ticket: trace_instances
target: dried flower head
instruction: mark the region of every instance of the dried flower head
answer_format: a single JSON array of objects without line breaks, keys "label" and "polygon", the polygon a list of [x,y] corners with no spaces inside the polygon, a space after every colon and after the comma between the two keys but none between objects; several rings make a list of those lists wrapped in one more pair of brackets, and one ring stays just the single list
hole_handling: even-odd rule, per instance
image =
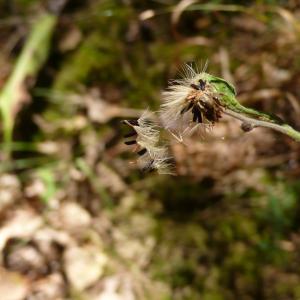
[{"label": "dried flower head", "polygon": [[197,73],[191,66],[186,65],[184,69],[184,78],[179,80],[174,80],[167,90],[162,93],[164,103],[161,106],[160,117],[165,128],[177,136],[181,138],[185,135],[191,133],[197,128],[205,132],[213,126],[221,118],[223,109],[219,99],[219,94],[213,85],[209,82],[207,73],[203,72]]},{"label": "dried flower head", "polygon": [[219,121],[223,114],[230,116],[242,121],[242,130],[246,132],[251,130],[256,127],[264,127],[271,128],[287,135],[300,142],[300,133],[284,122],[278,117],[243,106],[237,99],[235,89],[230,83],[223,79],[209,74],[204,71],[195,71],[191,66],[185,65],[183,78],[179,80],[174,80],[167,90],[163,94],[163,101],[159,113],[160,127],[157,122],[147,110],[139,119],[129,120],[124,121],[132,130],[125,136],[127,145],[135,145],[135,151],[139,155],[138,164],[143,170],[157,170],[162,174],[174,174],[171,170],[172,165],[168,150],[161,138],[161,130],[166,129],[181,142],[184,136],[192,133],[196,130],[204,133],[211,129],[215,123]]},{"label": "dried flower head", "polygon": [[159,174],[172,174],[172,163],[170,162],[170,158],[168,148],[161,143],[159,126],[156,124],[154,119],[152,115],[149,111],[145,111],[139,119],[128,120],[124,120],[124,123],[130,127],[131,131],[123,137],[126,137],[125,145],[135,145],[134,153],[135,151],[139,156],[137,163],[140,168],[144,171],[150,171],[157,170]]}]

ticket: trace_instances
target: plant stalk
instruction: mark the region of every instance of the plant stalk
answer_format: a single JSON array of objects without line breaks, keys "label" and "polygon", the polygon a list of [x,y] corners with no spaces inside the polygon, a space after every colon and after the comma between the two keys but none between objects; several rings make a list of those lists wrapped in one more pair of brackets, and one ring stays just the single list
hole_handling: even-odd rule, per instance
[{"label": "plant stalk", "polygon": [[289,136],[298,142],[300,142],[300,132],[291,127],[290,125],[286,124],[278,124],[262,120],[260,120],[250,117],[244,115],[240,113],[235,112],[229,109],[225,109],[224,113],[241,121],[249,126],[249,130],[250,130],[257,127],[261,127],[270,128],[277,131]]},{"label": "plant stalk", "polygon": [[5,85],[0,93],[0,111],[2,119],[2,126],[4,147],[4,151],[6,159],[10,159],[12,148],[12,142],[13,130],[17,113],[21,108],[25,93],[26,96],[26,79],[35,77],[47,58],[49,53],[50,43],[54,29],[58,17],[49,13],[45,13],[36,20],[29,35],[21,53],[20,54],[16,62],[13,70]]}]

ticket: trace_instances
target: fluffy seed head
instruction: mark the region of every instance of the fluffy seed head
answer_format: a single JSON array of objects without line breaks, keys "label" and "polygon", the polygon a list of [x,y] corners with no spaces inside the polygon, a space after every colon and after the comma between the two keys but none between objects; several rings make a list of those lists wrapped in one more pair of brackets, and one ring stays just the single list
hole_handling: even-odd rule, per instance
[{"label": "fluffy seed head", "polygon": [[219,99],[220,96],[213,85],[209,82],[209,74],[202,72],[198,73],[190,66],[186,65],[184,69],[184,77],[178,80],[174,80],[167,90],[163,92],[163,102],[160,113],[161,120],[165,128],[172,132],[172,133],[181,137],[192,132],[197,128],[206,131],[212,127],[221,117],[223,109]]},{"label": "fluffy seed head", "polygon": [[156,124],[152,114],[149,111],[145,111],[139,119],[135,120],[125,120],[124,123],[132,128],[132,131],[125,136],[126,139],[125,144],[130,145],[136,145],[134,150],[139,156],[137,163],[140,169],[144,171],[150,171],[157,170],[159,174],[172,174],[172,165],[170,162],[170,158],[169,153],[167,146],[161,145],[160,138],[160,132],[159,128]]}]

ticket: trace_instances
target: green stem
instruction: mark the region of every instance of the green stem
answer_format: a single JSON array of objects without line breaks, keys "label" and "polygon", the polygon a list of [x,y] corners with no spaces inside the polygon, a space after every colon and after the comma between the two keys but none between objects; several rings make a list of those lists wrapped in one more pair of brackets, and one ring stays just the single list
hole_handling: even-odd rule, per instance
[{"label": "green stem", "polygon": [[11,154],[11,146],[13,129],[17,112],[21,108],[17,107],[22,105],[22,98],[23,100],[26,87],[26,79],[30,77],[34,77],[45,61],[48,55],[52,34],[58,17],[47,13],[38,18],[34,25],[23,49],[17,60],[13,71],[7,82],[0,93],[0,110],[2,117],[2,125],[4,144],[5,145],[4,150],[8,159]]},{"label": "green stem", "polygon": [[264,127],[273,129],[282,133],[289,136],[299,142],[300,142],[300,133],[287,124],[285,124],[278,116],[273,116],[269,114],[257,111],[255,109],[244,107],[246,106],[241,105],[236,97],[236,92],[234,87],[230,83],[223,79],[206,73],[201,73],[201,79],[211,84],[215,93],[218,95],[218,103],[223,109],[224,113],[243,122],[241,128],[245,131],[249,131],[256,127]]},{"label": "green stem", "polygon": [[263,120],[259,120],[242,114],[229,109],[225,109],[224,113],[241,121],[245,124],[249,125],[251,129],[258,127],[264,127],[273,129],[291,137],[292,138],[297,141],[300,142],[300,132],[296,130],[287,124],[279,124]]}]

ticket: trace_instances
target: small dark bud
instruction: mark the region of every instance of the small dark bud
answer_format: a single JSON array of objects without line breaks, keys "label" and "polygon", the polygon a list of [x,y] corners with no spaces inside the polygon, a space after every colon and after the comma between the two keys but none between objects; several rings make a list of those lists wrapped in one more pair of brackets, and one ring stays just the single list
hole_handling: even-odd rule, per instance
[{"label": "small dark bud", "polygon": [[124,138],[127,138],[132,137],[136,135],[137,135],[136,131],[131,131],[133,132],[129,132],[129,133],[124,135]]},{"label": "small dark bud", "polygon": [[244,122],[244,123],[241,124],[241,129],[245,132],[249,132],[250,131],[254,128],[252,124]]},{"label": "small dark bud", "polygon": [[142,149],[136,153],[140,156],[142,156],[143,155],[148,151],[144,148]]},{"label": "small dark bud", "polygon": [[193,84],[189,85],[196,90],[199,90],[199,87],[197,85]]},{"label": "small dark bud", "polygon": [[137,143],[134,139],[133,141],[125,141],[124,143],[127,145],[133,145]]},{"label": "small dark bud", "polygon": [[205,81],[201,79],[199,81],[199,86],[201,91],[204,91],[206,86],[206,81]]}]

